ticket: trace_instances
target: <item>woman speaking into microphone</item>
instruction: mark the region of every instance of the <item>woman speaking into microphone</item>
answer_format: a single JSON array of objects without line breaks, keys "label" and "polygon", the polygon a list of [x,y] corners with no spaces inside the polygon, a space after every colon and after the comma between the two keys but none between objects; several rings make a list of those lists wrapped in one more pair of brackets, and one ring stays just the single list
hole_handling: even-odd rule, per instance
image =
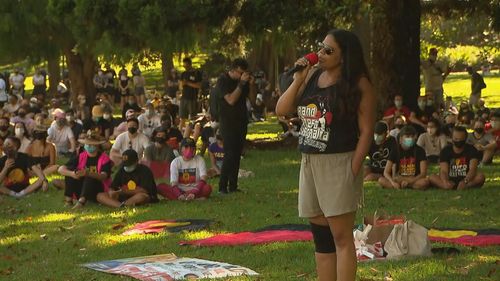
[{"label": "woman speaking into microphone", "polygon": [[296,61],[294,69],[299,69],[293,76],[293,82],[280,98],[276,107],[276,114],[282,116],[296,112],[303,123],[299,135],[299,149],[302,154],[299,182],[299,198],[298,202],[299,216],[308,218],[314,238],[317,273],[320,281],[333,280],[346,281],[355,280],[356,272],[356,258],[352,232],[356,213],[362,194],[363,182],[362,163],[369,150],[373,137],[376,97],[371,84],[359,40],[353,33],[343,30],[331,30],[320,44],[318,54],[318,67],[312,67],[310,58],[301,58]]}]

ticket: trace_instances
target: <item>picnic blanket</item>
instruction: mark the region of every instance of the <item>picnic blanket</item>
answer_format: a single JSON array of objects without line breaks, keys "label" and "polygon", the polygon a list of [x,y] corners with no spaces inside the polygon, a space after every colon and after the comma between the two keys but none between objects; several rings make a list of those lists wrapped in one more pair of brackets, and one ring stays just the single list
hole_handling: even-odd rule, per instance
[{"label": "picnic blanket", "polygon": [[[277,242],[307,241],[312,240],[312,235],[310,231],[310,226],[305,224],[285,224],[281,225],[272,225],[253,231],[219,234],[203,239],[184,241],[179,242],[180,245],[207,246],[222,246],[253,245]],[[440,229],[434,228],[429,230],[429,239],[433,242],[439,242],[465,246],[483,246],[500,245],[500,230],[490,229],[477,230],[449,229],[444,228]]]},{"label": "picnic blanket", "polygon": [[81,266],[91,269],[107,273],[130,276],[139,280],[150,281],[164,281],[209,278],[220,278],[233,276],[250,275],[258,275],[258,273],[250,269],[236,265],[220,262],[191,258],[176,257],[174,254],[158,255],[111,260],[82,264]]},{"label": "picnic blanket", "polygon": [[158,233],[165,231],[172,233],[183,231],[195,231],[207,228],[212,221],[211,220],[197,219],[182,219],[178,220],[174,219],[169,219],[165,220],[152,220],[139,223],[135,224],[134,226],[121,234],[124,235],[145,234]]}]

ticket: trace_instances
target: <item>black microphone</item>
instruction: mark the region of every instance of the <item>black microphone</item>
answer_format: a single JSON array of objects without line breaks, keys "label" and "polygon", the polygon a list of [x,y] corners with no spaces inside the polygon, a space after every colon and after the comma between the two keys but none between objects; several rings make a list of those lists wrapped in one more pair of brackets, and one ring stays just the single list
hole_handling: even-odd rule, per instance
[{"label": "black microphone", "polygon": [[[318,61],[319,59],[316,53],[312,52],[304,56],[308,61],[310,65],[314,65],[319,62]],[[294,74],[296,72],[301,70],[305,68],[307,66],[301,65],[295,65],[295,66],[286,72],[286,75],[290,76]]]}]

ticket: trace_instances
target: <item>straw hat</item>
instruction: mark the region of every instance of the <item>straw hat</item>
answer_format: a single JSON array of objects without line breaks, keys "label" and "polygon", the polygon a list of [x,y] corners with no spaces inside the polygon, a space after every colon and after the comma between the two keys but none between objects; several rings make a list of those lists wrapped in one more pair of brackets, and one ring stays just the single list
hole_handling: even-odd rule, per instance
[{"label": "straw hat", "polygon": [[96,131],[92,130],[88,130],[86,134],[85,138],[79,139],[78,140],[79,143],[83,144],[94,145],[98,145],[102,144],[106,142],[103,137],[100,136]]}]

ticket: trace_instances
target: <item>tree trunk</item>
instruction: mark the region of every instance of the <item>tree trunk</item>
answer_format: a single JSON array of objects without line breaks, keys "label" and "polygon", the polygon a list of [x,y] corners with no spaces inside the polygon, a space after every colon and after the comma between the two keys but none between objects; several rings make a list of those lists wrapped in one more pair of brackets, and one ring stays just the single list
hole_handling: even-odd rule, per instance
[{"label": "tree trunk", "polygon": [[49,94],[53,97],[54,97],[57,91],[57,87],[59,82],[61,79],[60,58],[59,54],[53,57],[49,57],[47,60],[49,77]]},{"label": "tree trunk", "polygon": [[394,95],[401,94],[406,105],[413,109],[416,107],[416,101],[420,91],[419,73],[420,57],[420,0],[414,0],[400,1],[396,0],[379,0],[373,5],[372,46],[372,69],[373,81],[376,91],[380,96],[381,109],[386,108],[392,101]]},{"label": "tree trunk", "polygon": [[95,100],[96,90],[93,84],[93,77],[95,72],[95,68],[97,64],[94,56],[90,55],[82,55],[73,53],[71,49],[65,49],[64,53],[66,57],[68,67],[69,77],[71,83],[72,95],[70,99],[75,103],[77,95],[85,95],[90,103],[93,103]]},{"label": "tree trunk", "polygon": [[171,52],[163,51],[161,54],[161,65],[163,81],[164,93],[166,93],[167,85],[167,81],[170,70],[174,67],[173,62],[173,56]]}]

